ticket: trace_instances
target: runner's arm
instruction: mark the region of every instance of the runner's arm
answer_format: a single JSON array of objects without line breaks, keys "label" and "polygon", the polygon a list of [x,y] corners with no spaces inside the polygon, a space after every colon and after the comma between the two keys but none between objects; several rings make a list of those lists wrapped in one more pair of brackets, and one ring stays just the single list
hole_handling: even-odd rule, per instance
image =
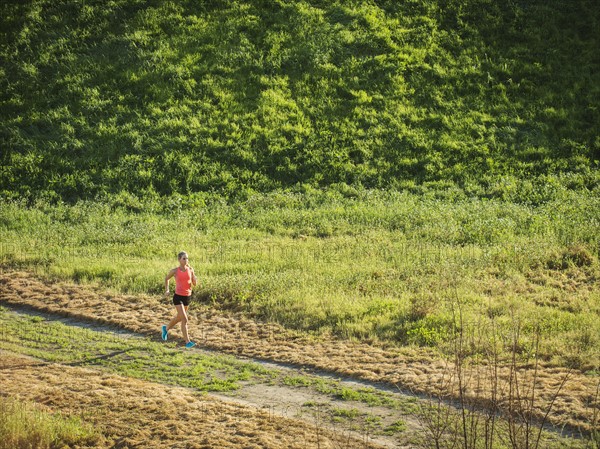
[{"label": "runner's arm", "polygon": [[194,271],[192,267],[190,267],[191,273],[191,275],[192,285],[195,286],[197,285],[197,279]]},{"label": "runner's arm", "polygon": [[173,269],[169,271],[165,278],[165,295],[168,295],[169,293],[169,282],[170,278],[174,276],[175,272],[176,269]]}]

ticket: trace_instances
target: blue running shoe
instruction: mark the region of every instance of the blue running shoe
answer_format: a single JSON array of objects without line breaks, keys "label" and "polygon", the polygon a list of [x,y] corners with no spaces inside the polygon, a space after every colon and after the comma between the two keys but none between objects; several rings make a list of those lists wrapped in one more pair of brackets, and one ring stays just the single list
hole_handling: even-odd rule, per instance
[{"label": "blue running shoe", "polygon": [[186,343],[185,347],[187,348],[191,348],[195,346],[196,344],[196,343],[192,341],[188,341],[190,342]]},{"label": "blue running shoe", "polygon": [[162,339],[165,341],[167,341],[168,337],[168,332],[167,327],[168,326],[164,325],[162,327]]}]

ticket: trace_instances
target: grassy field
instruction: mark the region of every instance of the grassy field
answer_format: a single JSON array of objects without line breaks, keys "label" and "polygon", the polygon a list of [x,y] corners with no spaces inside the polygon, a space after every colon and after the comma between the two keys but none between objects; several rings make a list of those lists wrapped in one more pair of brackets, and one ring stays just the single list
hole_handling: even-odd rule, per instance
[{"label": "grassy field", "polygon": [[598,370],[600,331],[595,324],[600,313],[600,298],[598,292],[599,196],[565,191],[553,200],[537,206],[496,200],[439,197],[365,190],[345,194],[335,191],[308,194],[276,193],[255,195],[244,202],[230,204],[216,201],[194,206],[161,204],[135,211],[119,203],[82,202],[75,205],[44,205],[31,208],[5,201],[0,209],[3,230],[0,252],[4,266],[31,270],[48,277],[98,284],[121,292],[162,294],[164,274],[176,264],[177,251],[186,249],[201,280],[195,294],[198,300],[215,308],[240,311],[256,319],[315,334],[332,334],[344,338],[441,348],[452,336],[459,308],[464,322],[483,324],[493,318],[501,327],[517,321],[524,323],[524,340],[538,331],[542,334],[541,354],[546,361],[590,371]]}]

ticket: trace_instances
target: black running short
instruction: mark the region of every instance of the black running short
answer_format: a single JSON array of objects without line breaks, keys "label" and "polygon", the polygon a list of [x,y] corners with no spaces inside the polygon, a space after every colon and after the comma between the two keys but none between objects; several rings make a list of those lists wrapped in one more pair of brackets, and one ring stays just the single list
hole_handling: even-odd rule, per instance
[{"label": "black running short", "polygon": [[185,306],[189,306],[189,305],[191,301],[191,296],[184,296],[176,294],[174,294],[173,299],[173,304],[175,305],[179,305],[183,304]]}]

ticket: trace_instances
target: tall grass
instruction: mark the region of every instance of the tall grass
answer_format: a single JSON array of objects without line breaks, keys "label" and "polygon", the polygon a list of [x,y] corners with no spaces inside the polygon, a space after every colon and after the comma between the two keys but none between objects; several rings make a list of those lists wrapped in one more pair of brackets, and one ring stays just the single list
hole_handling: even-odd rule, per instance
[{"label": "tall grass", "polygon": [[48,412],[35,404],[8,397],[0,397],[0,449],[57,449],[65,447],[92,447],[100,441],[101,435],[89,425],[76,418]]},{"label": "tall grass", "polygon": [[[447,338],[456,291],[472,316],[507,316],[517,311],[525,320],[544,326],[551,350],[543,356],[558,363],[574,363],[583,369],[594,369],[598,362],[599,331],[593,324],[600,313],[600,299],[597,288],[600,208],[597,194],[568,192],[554,200],[538,205],[472,198],[447,199],[419,194],[366,191],[342,194],[336,190],[316,193],[277,192],[253,195],[245,201],[231,203],[205,199],[204,204],[174,205],[174,197],[154,206],[140,204],[137,210],[112,202],[81,202],[73,206],[40,204],[32,208],[6,201],[1,206],[2,242],[0,254],[4,267],[18,267],[37,271],[40,275],[102,285],[122,292],[162,294],[164,274],[176,264],[177,251],[186,249],[201,280],[194,297],[217,308],[240,311],[259,319],[279,322],[285,326],[319,334],[330,333],[346,338],[436,347]],[[582,347],[580,360],[570,360],[573,341]]]}]

